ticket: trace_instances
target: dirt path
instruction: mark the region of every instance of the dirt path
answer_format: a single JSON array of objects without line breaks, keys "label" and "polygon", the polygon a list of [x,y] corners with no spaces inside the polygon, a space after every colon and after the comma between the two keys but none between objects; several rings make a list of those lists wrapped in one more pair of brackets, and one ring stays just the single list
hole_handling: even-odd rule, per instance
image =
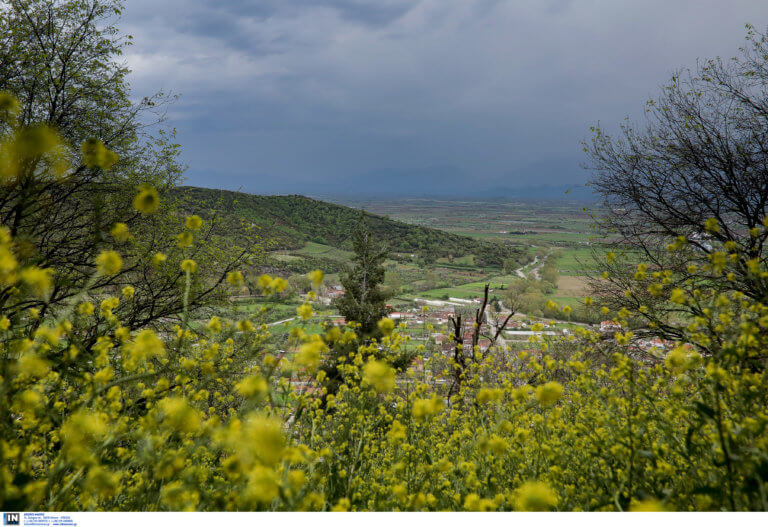
[{"label": "dirt path", "polygon": [[535,256],[534,260],[523,266],[515,270],[515,274],[516,273],[518,277],[525,279],[526,275],[524,274],[523,270],[530,266],[535,266],[538,261],[538,256]]}]

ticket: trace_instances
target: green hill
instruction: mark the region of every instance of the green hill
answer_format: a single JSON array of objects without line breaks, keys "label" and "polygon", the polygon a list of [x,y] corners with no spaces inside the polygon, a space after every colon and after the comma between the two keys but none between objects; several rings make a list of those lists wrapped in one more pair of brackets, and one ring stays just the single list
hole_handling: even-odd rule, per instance
[{"label": "green hill", "polygon": [[[181,211],[188,214],[195,213],[208,220],[214,218],[219,236],[236,238],[242,235],[244,225],[252,228],[252,232],[264,240],[270,250],[299,250],[311,243],[349,250],[351,233],[359,218],[359,210],[297,195],[265,196],[222,190],[193,187],[180,187],[172,191],[171,197]],[[367,220],[374,235],[388,246],[391,253],[415,254],[429,261],[444,257],[473,255],[475,266],[501,266],[505,259],[520,257],[520,250],[509,245],[479,240],[434,229],[413,225],[366,213]],[[333,260],[333,254],[326,255],[320,250],[310,256]]]}]

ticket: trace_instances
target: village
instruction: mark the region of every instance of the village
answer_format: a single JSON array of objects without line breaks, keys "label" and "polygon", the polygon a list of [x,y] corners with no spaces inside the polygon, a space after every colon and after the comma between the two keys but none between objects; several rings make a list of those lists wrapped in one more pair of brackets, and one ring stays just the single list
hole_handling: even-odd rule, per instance
[{"label": "village", "polygon": [[[595,332],[603,342],[613,343],[616,334],[627,330],[613,320],[605,320],[593,325],[576,322],[534,317],[521,313],[512,313],[501,305],[499,311],[488,305],[480,324],[476,326],[476,319],[482,308],[483,299],[448,298],[444,300],[416,299],[410,306],[388,305],[389,316],[396,324],[400,334],[407,336],[406,346],[415,352],[411,368],[423,380],[442,385],[449,381],[445,367],[456,352],[458,342],[455,338],[455,324],[460,324],[461,350],[472,349],[475,342],[479,350],[498,350],[511,360],[516,358],[542,354],[542,349],[536,343],[549,339],[561,339],[573,336],[578,327]],[[627,350],[634,358],[648,362],[661,359],[672,349],[673,343],[656,337],[643,338],[633,338]],[[342,286],[331,286],[324,289],[315,302],[318,306],[329,308],[333,300],[345,294]],[[342,316],[325,312],[316,314],[321,329],[330,326],[342,328],[348,323]],[[312,382],[308,382],[305,373],[298,370],[289,382],[297,392],[311,393],[316,389]],[[282,356],[290,357],[297,349],[285,349]],[[276,324],[290,323],[293,319],[287,319]],[[503,321],[507,321],[502,330],[498,331]],[[400,382],[410,382],[407,378]],[[475,331],[478,335],[475,341]]]}]

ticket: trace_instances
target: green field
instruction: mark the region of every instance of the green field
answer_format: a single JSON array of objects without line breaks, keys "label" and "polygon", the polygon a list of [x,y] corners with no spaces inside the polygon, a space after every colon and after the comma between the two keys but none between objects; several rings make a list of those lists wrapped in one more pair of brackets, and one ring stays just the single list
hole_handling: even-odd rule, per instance
[{"label": "green field", "polygon": [[298,255],[315,256],[319,256],[339,260],[348,260],[353,256],[352,252],[343,250],[332,246],[313,242],[307,242],[303,247],[293,252]]},{"label": "green field", "polygon": [[[559,272],[563,274],[567,274],[571,275],[578,274],[583,271],[591,269],[594,265],[593,256],[595,249],[590,247],[579,247],[564,247],[556,249],[558,255],[556,263]],[[597,249],[597,253],[600,254],[600,249]]]},{"label": "green field", "polygon": [[[593,253],[600,254],[606,252],[594,237],[589,215],[581,205],[562,203],[494,202],[490,203],[423,200],[404,200],[396,202],[384,200],[346,203],[352,206],[363,206],[370,212],[408,223],[429,227],[484,240],[493,244],[503,244],[515,247],[520,260],[502,270],[500,265],[492,266],[482,265],[483,253],[434,257],[431,261],[409,252],[392,252],[385,262],[386,275],[385,284],[395,296],[390,303],[401,309],[409,308],[415,298],[442,300],[450,298],[471,299],[482,297],[485,284],[491,284],[491,296],[503,301],[511,284],[521,279],[516,269],[532,280],[541,275],[542,265],[546,258],[555,265],[557,281],[542,289],[543,298],[553,300],[559,304],[579,305],[587,293],[586,284],[581,277],[594,271]],[[290,268],[302,264],[332,267],[338,270],[352,258],[353,253],[347,249],[316,241],[307,241],[293,249],[284,249],[270,253],[272,257]],[[294,315],[298,299],[280,307],[270,306],[269,321]],[[326,272],[327,283],[338,283],[338,273]],[[260,305],[238,307],[241,312],[255,313]],[[290,331],[291,323],[274,329],[279,333]]]},{"label": "green field", "polygon": [[[517,247],[532,260],[534,255],[539,255],[538,263],[516,266],[526,275],[533,278],[547,254],[552,256],[558,277],[562,277],[553,291],[550,287],[543,296],[562,305],[580,305],[587,291],[586,283],[579,277],[594,271],[593,251],[600,255],[604,251],[591,226],[592,219],[582,204],[570,203],[443,201],[442,200],[415,200],[348,202],[350,206],[363,206],[369,211],[409,223],[445,230],[453,233]],[[521,279],[516,273],[505,273],[499,268],[476,266],[476,255],[467,255],[462,257],[438,258],[428,271],[407,263],[387,266],[388,272],[399,274],[403,287],[398,297],[400,301],[417,298],[444,300],[449,298],[470,299],[481,297],[486,283],[491,284],[491,297],[503,299],[510,284]],[[445,274],[435,288],[425,278],[425,272],[439,269]],[[461,271],[475,272],[474,276],[461,274]]]}]

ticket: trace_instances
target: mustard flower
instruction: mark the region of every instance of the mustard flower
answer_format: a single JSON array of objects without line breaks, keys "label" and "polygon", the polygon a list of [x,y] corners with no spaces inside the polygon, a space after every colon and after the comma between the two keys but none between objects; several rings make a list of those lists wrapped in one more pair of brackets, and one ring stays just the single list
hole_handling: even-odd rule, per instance
[{"label": "mustard flower", "polygon": [[316,371],[320,364],[323,352],[327,351],[327,346],[319,339],[302,344],[296,356],[295,363],[299,366],[305,368],[309,373],[313,373]]},{"label": "mustard flower", "polygon": [[110,233],[115,240],[119,242],[126,242],[131,238],[131,234],[128,226],[124,223],[119,222],[114,225],[110,231]]},{"label": "mustard flower", "polygon": [[185,231],[177,235],[177,246],[180,248],[185,248],[191,246],[193,242],[194,238],[191,232]]},{"label": "mustard flower", "polygon": [[186,228],[192,231],[197,231],[201,228],[203,221],[199,216],[195,215],[191,215],[186,218],[185,224]]},{"label": "mustard flower", "polygon": [[150,214],[155,212],[159,206],[160,201],[158,193],[154,187],[147,185],[139,187],[139,192],[135,197],[133,203],[134,208],[139,212],[143,214]]},{"label": "mustard flower", "polygon": [[197,268],[197,264],[194,260],[190,259],[186,259],[181,262],[180,267],[183,272],[188,273],[192,273],[196,272]]},{"label": "mustard flower", "polygon": [[371,360],[363,367],[363,379],[379,393],[385,393],[393,390],[396,382],[394,369],[382,361]]},{"label": "mustard flower", "polygon": [[395,323],[391,318],[385,317],[378,321],[377,325],[379,329],[385,336],[391,334],[395,327]]},{"label": "mustard flower", "polygon": [[418,421],[422,421],[427,418],[435,415],[441,412],[444,408],[444,404],[442,399],[436,396],[429,399],[418,399],[414,401],[412,409],[412,416]]},{"label": "mustard flower", "polygon": [[220,318],[216,316],[212,316],[207,325],[208,329],[213,332],[217,332],[221,331],[222,327],[222,325],[219,319]]},{"label": "mustard flower", "polygon": [[106,147],[103,142],[95,139],[88,139],[81,144],[81,151],[83,162],[88,168],[100,168],[108,171],[118,159],[117,155]]},{"label": "mustard flower", "polygon": [[241,286],[243,283],[243,274],[239,271],[232,271],[227,274],[227,280],[230,285],[237,287]]},{"label": "mustard flower", "polygon": [[677,304],[684,304],[687,298],[683,289],[676,288],[671,291],[670,297],[670,301]]},{"label": "mustard flower", "polygon": [[629,512],[664,512],[665,510],[664,506],[659,500],[653,499],[648,499],[640,501],[633,500],[630,505]]},{"label": "mustard flower", "polygon": [[152,358],[164,356],[166,352],[164,343],[153,330],[146,329],[139,332],[125,347],[126,354],[124,360],[132,365],[131,369],[135,368],[135,365],[142,361]]},{"label": "mustard flower", "polygon": [[236,326],[238,331],[245,333],[249,333],[254,331],[254,326],[250,321],[246,319],[242,319],[237,322]]},{"label": "mustard flower", "polygon": [[297,308],[297,314],[302,320],[306,320],[313,316],[313,312],[312,307],[309,303],[305,303],[298,307]]},{"label": "mustard flower", "polygon": [[14,123],[21,110],[21,106],[17,98],[13,96],[10,92],[4,91],[0,91],[0,122],[9,123]]},{"label": "mustard flower", "polygon": [[89,316],[93,314],[94,310],[94,305],[90,302],[83,302],[78,305],[77,310],[78,314],[85,316]]},{"label": "mustard flower", "polygon": [[182,433],[189,433],[198,430],[200,425],[200,420],[198,412],[192,407],[188,403],[185,399],[178,397],[167,397],[160,400],[157,405],[161,413],[160,420],[161,422]]},{"label": "mustard flower", "polygon": [[557,495],[548,484],[534,481],[525,483],[517,489],[515,503],[516,509],[520,511],[545,511],[554,509],[558,503],[558,499]]},{"label": "mustard flower", "polygon": [[245,398],[260,397],[264,395],[268,392],[269,388],[267,381],[260,375],[256,374],[247,377],[235,385],[235,388],[238,393]]},{"label": "mustard flower", "polygon": [[540,404],[544,406],[548,406],[552,405],[558,401],[562,395],[563,391],[563,386],[559,383],[555,381],[551,381],[537,387],[536,392],[536,397]]},{"label": "mustard flower", "polygon": [[315,287],[317,287],[321,285],[324,279],[324,273],[320,269],[312,271],[308,274],[308,277],[312,282]]},{"label": "mustard flower", "polygon": [[96,257],[96,263],[97,269],[100,274],[109,276],[118,274],[123,266],[123,261],[119,253],[113,250],[104,250]]},{"label": "mustard flower", "polygon": [[43,269],[33,266],[24,269],[18,274],[21,280],[30,290],[34,296],[40,299],[46,299],[50,293],[53,286],[51,275],[54,273],[49,269]]}]

